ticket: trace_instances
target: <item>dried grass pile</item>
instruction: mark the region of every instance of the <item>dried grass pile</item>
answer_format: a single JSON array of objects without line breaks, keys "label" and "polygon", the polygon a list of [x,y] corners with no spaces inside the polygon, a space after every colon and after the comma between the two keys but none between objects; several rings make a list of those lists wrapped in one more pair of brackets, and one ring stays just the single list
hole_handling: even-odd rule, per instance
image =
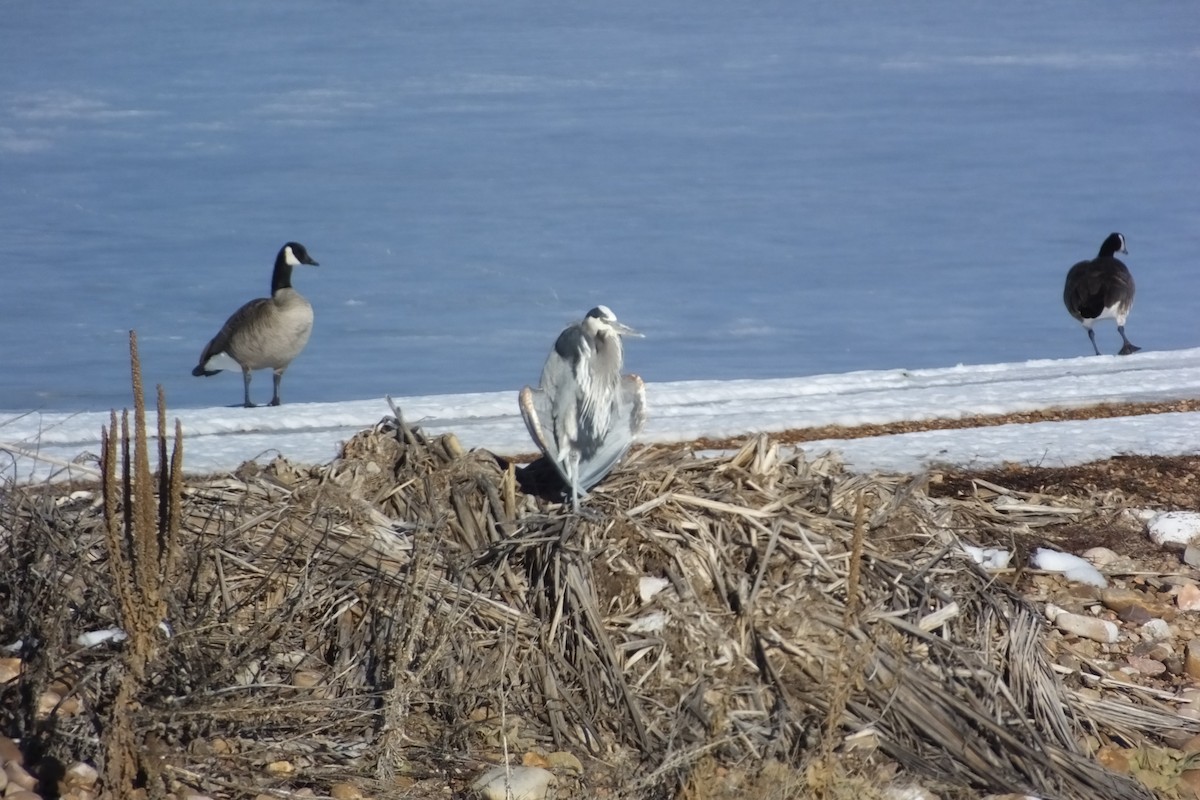
[{"label": "dried grass pile", "polygon": [[[1043,627],[1035,609],[963,558],[954,541],[982,527],[1025,526],[1019,509],[927,496],[921,477],[849,475],[835,460],[783,454],[767,437],[750,438],[735,455],[699,459],[684,448],[643,448],[587,500],[590,516],[575,517],[519,491],[516,470],[485,452],[463,452],[452,436],[430,439],[391,417],[346,443],[341,459],[315,468],[286,462],[183,485],[164,449],[158,478],[114,429],[105,467],[116,481],[98,491],[49,487],[4,489],[0,514],[0,643],[19,641],[20,676],[0,685],[0,722],[45,773],[79,759],[98,764],[115,797],[138,785],[153,797],[188,787],[221,797],[252,797],[350,781],[372,797],[407,797],[465,787],[482,764],[531,750],[576,752],[588,765],[578,783],[559,785],[560,796],[592,796],[596,785],[620,797],[716,797],[705,778],[715,765],[783,765],[796,782],[787,795],[839,797],[840,764],[889,760],[949,797],[1015,790],[1053,798],[1153,798],[1133,779],[1106,771],[1083,749],[1087,734],[1137,741],[1182,722],[1133,687],[1107,686],[1099,703],[1056,675],[1040,643]],[[91,648],[75,643],[78,633],[116,626],[129,638]],[[65,702],[53,711],[37,705],[48,689]]]}]

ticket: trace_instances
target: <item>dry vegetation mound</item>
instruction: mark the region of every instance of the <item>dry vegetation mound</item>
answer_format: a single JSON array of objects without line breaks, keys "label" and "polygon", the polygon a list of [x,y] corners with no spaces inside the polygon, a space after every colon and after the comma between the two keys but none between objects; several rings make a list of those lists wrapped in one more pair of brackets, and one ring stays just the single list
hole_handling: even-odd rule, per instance
[{"label": "dry vegetation mound", "polygon": [[[944,490],[932,497],[922,477],[852,475],[833,459],[784,454],[768,437],[749,438],[735,454],[701,460],[680,446],[642,448],[587,501],[588,515],[575,517],[520,491],[518,469],[485,452],[463,452],[451,435],[431,440],[390,417],[347,443],[341,459],[315,468],[285,462],[183,485],[165,453],[158,479],[138,457],[138,442],[110,435],[104,487],[6,488],[0,506],[0,643],[18,642],[18,675],[0,686],[0,719],[51,797],[56,769],[81,759],[98,765],[110,787],[143,786],[151,796],[195,790],[226,797],[286,796],[307,787],[321,797],[347,782],[372,797],[442,796],[463,790],[484,766],[529,753],[573,752],[583,763],[559,774],[558,797],[883,797],[887,786],[915,779],[951,798],[1014,790],[1055,798],[1154,798],[1142,784],[1099,766],[1087,747],[1097,737],[1135,743],[1190,724],[1134,686],[1106,686],[1101,699],[1057,675],[1042,644],[1044,625],[1034,607],[963,557],[956,543],[976,531],[1027,528],[1019,510]],[[126,641],[83,647],[77,634],[115,626],[130,633]],[[62,701],[54,709],[44,706],[47,689]]]}]

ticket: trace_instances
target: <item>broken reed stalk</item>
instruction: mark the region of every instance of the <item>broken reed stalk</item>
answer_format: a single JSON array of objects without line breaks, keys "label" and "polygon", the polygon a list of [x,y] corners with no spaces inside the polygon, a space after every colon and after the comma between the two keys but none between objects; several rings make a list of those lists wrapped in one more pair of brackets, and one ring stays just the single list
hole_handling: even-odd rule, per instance
[{"label": "broken reed stalk", "polygon": [[158,392],[159,465],[157,507],[149,460],[144,395],[136,332],[130,331],[130,357],[135,414],[132,440],[130,435],[128,409],[121,414],[120,452],[121,474],[118,480],[117,413],[111,412],[109,427],[102,431],[102,479],[106,544],[110,575],[118,602],[118,620],[125,635],[121,673],[104,728],[102,797],[119,798],[145,783],[154,766],[142,756],[129,710],[145,685],[147,668],[157,654],[157,628],[167,615],[167,590],[177,556],[182,494],[182,430],[177,420],[174,448],[168,465],[166,445],[165,397],[160,385]]},{"label": "broken reed stalk", "polygon": [[[845,583],[846,596],[837,656],[832,663],[842,665],[845,672],[829,682],[833,687],[825,715],[823,737],[816,761],[822,768],[813,775],[838,776],[838,771],[834,767],[835,747],[851,696],[858,681],[856,676],[863,666],[862,654],[856,654],[855,635],[861,620],[862,604],[862,566],[867,528],[867,512],[866,493],[860,491],[857,497]],[[815,781],[813,788],[817,797],[826,797],[831,787],[820,781]]]}]

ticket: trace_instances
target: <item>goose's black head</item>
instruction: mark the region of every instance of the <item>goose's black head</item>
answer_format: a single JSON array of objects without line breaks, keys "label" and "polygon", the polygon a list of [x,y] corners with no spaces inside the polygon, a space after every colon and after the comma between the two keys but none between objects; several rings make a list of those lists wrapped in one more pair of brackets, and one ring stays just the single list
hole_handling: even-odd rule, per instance
[{"label": "goose's black head", "polygon": [[1100,249],[1099,257],[1111,257],[1118,253],[1127,254],[1125,239],[1123,235],[1113,231],[1104,241]]},{"label": "goose's black head", "polygon": [[297,266],[302,264],[318,266],[318,262],[310,257],[306,249],[302,244],[295,242],[288,242],[281,249],[277,257],[277,267],[281,262],[290,266]]},{"label": "goose's black head", "polygon": [[272,295],[282,289],[288,289],[292,287],[291,280],[292,268],[302,264],[318,266],[318,262],[311,257],[304,246],[296,242],[288,242],[282,247],[277,256],[272,277]]}]

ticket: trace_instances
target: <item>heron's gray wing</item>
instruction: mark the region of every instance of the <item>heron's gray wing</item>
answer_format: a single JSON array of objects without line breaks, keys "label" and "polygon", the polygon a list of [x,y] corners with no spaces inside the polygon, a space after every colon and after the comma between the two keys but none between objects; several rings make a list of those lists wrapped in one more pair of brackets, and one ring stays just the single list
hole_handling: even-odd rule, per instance
[{"label": "heron's gray wing", "polygon": [[538,449],[551,461],[557,465],[557,449],[552,436],[547,436],[542,421],[551,419],[551,412],[549,399],[545,391],[527,386],[519,392],[519,405],[521,414],[530,435]]},{"label": "heron's gray wing", "polygon": [[625,375],[622,380],[611,419],[612,423],[579,465],[579,478],[580,488],[586,491],[596,485],[610,473],[626,454],[645,423],[646,415],[644,384],[638,375]]}]

